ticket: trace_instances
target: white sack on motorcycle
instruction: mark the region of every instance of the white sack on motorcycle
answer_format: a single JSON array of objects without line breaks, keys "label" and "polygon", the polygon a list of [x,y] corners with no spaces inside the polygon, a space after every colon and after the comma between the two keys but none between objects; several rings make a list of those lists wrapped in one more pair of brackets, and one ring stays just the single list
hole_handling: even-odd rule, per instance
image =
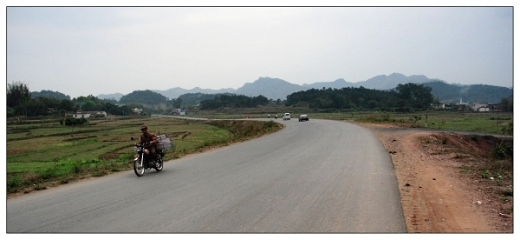
[{"label": "white sack on motorcycle", "polygon": [[161,150],[166,149],[170,149],[174,147],[173,141],[166,135],[158,135],[157,138],[158,142],[156,148],[156,149]]}]

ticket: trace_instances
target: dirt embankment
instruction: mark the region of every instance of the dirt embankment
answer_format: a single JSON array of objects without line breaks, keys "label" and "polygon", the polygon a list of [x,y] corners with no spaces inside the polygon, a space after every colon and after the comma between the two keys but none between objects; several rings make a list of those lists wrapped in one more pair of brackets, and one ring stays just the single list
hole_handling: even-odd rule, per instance
[{"label": "dirt embankment", "polygon": [[402,203],[408,232],[435,233],[513,233],[513,212],[512,179],[513,173],[512,160],[498,160],[492,157],[491,153],[498,139],[473,137],[452,133],[430,132],[419,129],[411,131],[401,131],[390,125],[361,124],[374,132],[391,155],[398,180]]}]

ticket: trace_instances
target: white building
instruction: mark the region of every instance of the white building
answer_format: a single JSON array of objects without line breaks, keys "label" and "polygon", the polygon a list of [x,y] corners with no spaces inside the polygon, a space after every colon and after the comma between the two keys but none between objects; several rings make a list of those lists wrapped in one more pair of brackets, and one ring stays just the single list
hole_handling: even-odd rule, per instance
[{"label": "white building", "polygon": [[490,111],[489,108],[488,104],[478,103],[473,103],[469,105],[471,106],[469,107],[471,107],[473,111],[480,112],[488,112]]},{"label": "white building", "polygon": [[105,118],[107,115],[108,114],[104,111],[83,111],[81,112],[77,112],[72,115],[75,118],[88,118],[92,115],[96,116],[97,115],[103,115]]}]

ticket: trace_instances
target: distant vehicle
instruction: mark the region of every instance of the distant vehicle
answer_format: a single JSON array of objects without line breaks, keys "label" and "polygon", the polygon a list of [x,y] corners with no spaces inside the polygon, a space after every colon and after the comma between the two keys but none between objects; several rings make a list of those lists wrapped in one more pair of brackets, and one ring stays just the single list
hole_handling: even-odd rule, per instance
[{"label": "distant vehicle", "polygon": [[300,114],[299,120],[300,122],[305,121],[309,121],[309,119],[307,115],[306,114],[302,114],[301,116]]},{"label": "distant vehicle", "polygon": [[290,113],[285,113],[283,117],[283,120],[290,120]]}]

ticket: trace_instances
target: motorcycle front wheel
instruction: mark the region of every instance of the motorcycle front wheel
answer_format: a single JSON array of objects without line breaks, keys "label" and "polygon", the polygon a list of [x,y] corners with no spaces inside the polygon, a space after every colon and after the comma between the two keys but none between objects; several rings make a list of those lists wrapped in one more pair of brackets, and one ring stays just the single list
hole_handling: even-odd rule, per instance
[{"label": "motorcycle front wheel", "polygon": [[135,161],[134,162],[134,171],[137,176],[140,177],[144,174],[145,170],[144,164],[141,158],[140,158]]}]

